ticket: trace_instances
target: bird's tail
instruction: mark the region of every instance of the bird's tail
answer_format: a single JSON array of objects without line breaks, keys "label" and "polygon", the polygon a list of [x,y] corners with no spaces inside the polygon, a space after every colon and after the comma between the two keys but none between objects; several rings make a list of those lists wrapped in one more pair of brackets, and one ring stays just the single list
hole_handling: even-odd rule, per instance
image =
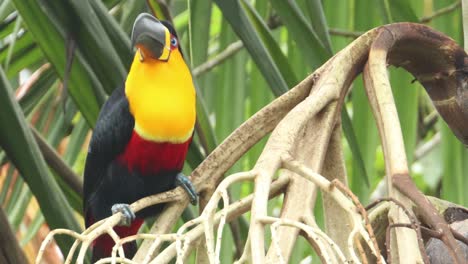
[{"label": "bird's tail", "polygon": [[[109,235],[105,234],[106,235],[102,235],[95,240],[92,246],[92,264],[103,258],[106,258],[111,256],[113,248],[115,244],[113,239]],[[120,226],[114,227],[114,230],[120,238],[122,238],[137,234],[137,233],[143,222],[143,219],[136,218],[132,223],[131,226]],[[137,250],[137,246],[135,241],[132,241],[123,245],[125,257],[131,259],[135,254]]]}]

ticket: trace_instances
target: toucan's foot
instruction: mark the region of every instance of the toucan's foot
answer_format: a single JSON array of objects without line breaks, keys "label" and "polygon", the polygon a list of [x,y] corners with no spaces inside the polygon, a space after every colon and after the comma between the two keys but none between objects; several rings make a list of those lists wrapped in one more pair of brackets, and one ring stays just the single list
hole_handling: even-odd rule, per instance
[{"label": "toucan's foot", "polygon": [[120,223],[121,226],[130,226],[133,221],[136,217],[134,212],[132,210],[128,204],[124,204],[122,203],[120,204],[114,204],[111,209],[113,214],[120,212],[123,216]]},{"label": "toucan's foot", "polygon": [[176,177],[176,184],[177,186],[181,186],[187,193],[190,199],[190,202],[194,205],[196,205],[198,201],[198,195],[192,183],[184,174],[180,173],[178,173]]}]

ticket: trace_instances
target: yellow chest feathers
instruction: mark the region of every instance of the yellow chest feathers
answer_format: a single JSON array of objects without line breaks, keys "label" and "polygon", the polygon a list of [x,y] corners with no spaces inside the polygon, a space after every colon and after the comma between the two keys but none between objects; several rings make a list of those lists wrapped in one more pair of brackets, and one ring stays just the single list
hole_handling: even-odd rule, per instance
[{"label": "yellow chest feathers", "polygon": [[191,75],[179,51],[175,50],[171,53],[170,61],[164,62],[147,58],[140,63],[138,51],[135,57],[126,81],[125,90],[126,95],[129,102],[130,110],[135,119],[135,130],[139,135],[145,139],[160,142],[164,142],[181,143],[186,141],[192,134],[195,125],[196,113],[195,91]]}]

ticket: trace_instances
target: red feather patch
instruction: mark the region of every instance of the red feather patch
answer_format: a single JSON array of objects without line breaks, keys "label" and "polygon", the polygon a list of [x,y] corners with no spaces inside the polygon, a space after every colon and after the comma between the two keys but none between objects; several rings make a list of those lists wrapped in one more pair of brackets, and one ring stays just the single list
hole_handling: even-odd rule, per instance
[{"label": "red feather patch", "polygon": [[[111,257],[112,250],[115,244],[114,240],[107,234],[103,234],[93,241],[92,245],[93,249],[93,255],[99,256],[99,258],[104,257]],[[120,238],[124,238],[136,234],[143,223],[143,219],[136,218],[129,227],[123,226],[116,226],[113,228],[114,230]],[[126,255],[130,253],[127,248],[128,244],[124,244],[124,248],[126,253]]]},{"label": "red feather patch", "polygon": [[117,158],[131,170],[135,170],[145,175],[158,173],[164,171],[182,170],[182,169],[191,139],[190,137],[186,142],[182,143],[156,142],[146,140],[141,137],[134,131],[130,140],[130,141],[125,150],[125,151]]}]

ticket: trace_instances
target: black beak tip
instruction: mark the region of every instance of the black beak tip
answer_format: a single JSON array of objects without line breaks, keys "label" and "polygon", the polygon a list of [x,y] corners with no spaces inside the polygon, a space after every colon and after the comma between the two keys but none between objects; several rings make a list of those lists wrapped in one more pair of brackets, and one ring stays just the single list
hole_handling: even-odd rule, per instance
[{"label": "black beak tip", "polygon": [[131,40],[132,44],[132,47],[140,46],[144,47],[145,55],[158,60],[167,61],[169,57],[170,53],[170,33],[167,27],[157,19],[151,15],[146,13],[141,13],[136,19],[133,28]]}]

